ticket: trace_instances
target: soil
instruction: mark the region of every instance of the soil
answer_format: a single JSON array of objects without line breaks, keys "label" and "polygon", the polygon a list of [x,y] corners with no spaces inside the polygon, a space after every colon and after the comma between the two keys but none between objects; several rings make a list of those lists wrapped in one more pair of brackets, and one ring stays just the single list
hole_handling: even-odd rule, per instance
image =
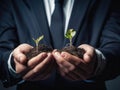
[{"label": "soil", "polygon": [[65,51],[80,58],[83,58],[83,56],[85,52],[86,51],[82,48],[78,48],[74,46],[68,46],[64,47],[64,48],[60,50],[60,52]]},{"label": "soil", "polygon": [[[28,60],[29,60],[34,57],[41,53],[42,52],[52,52],[53,50],[53,48],[43,44],[40,44],[38,47],[38,51],[36,47],[34,47],[34,48],[29,51],[31,52],[26,53],[26,56]],[[63,51],[67,52],[80,58],[83,58],[83,56],[85,52],[85,50],[81,48],[78,48],[74,46],[66,46],[60,50],[57,50],[61,52]]]},{"label": "soil", "polygon": [[53,50],[53,48],[43,44],[41,44],[37,47],[39,48],[35,47],[30,50],[30,52],[26,53],[26,56],[29,61],[31,58],[36,56],[42,52],[52,52]]}]

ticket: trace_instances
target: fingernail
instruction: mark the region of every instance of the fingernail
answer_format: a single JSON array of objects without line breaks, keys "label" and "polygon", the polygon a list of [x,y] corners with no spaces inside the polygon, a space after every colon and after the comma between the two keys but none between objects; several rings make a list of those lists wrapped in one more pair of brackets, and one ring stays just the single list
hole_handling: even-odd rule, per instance
[{"label": "fingernail", "polygon": [[48,56],[52,54],[50,53],[48,53]]},{"label": "fingernail", "polygon": [[65,57],[66,56],[64,52],[62,52],[61,55],[63,57]]},{"label": "fingernail", "polygon": [[65,54],[61,54],[62,57],[65,57]]},{"label": "fingernail", "polygon": [[56,49],[54,49],[54,52],[58,50]]},{"label": "fingernail", "polygon": [[46,57],[48,55],[46,53],[42,53],[42,57]]},{"label": "fingernail", "polygon": [[59,55],[59,53],[57,52],[55,52],[55,55]]}]

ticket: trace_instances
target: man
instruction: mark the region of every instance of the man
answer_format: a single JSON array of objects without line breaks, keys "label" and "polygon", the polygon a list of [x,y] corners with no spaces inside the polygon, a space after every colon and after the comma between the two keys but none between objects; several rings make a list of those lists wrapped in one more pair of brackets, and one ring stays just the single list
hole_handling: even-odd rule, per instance
[{"label": "man", "polygon": [[[105,84],[104,82],[109,79],[113,79],[120,74],[119,63],[120,65],[120,8],[118,3],[114,0],[62,0],[63,10],[63,20],[57,20],[56,24],[59,26],[54,25],[53,24],[52,16],[55,11],[55,6],[54,0],[1,0],[0,3],[0,62],[1,66],[0,71],[0,76],[3,83],[5,87],[9,87],[17,84],[17,90],[28,90],[51,89],[49,88],[56,89],[62,89],[62,90],[66,89],[87,90],[91,89],[92,90],[106,90]],[[64,38],[63,34],[64,35],[68,29],[72,29],[76,30],[76,34],[73,39],[73,43],[76,47],[85,49],[85,53],[82,59],[68,53],[64,52],[59,53],[56,49],[60,49],[64,47],[68,42],[68,40]],[[35,57],[29,60],[26,59],[25,53],[29,52],[33,48],[34,44],[32,38],[36,38],[42,35],[45,36],[41,43],[46,45],[51,46],[55,49],[51,53],[47,53],[43,52]],[[52,32],[55,26],[61,28],[64,33],[58,36],[60,33],[57,34],[60,30]],[[59,27],[60,22],[61,21],[63,22],[60,27]],[[53,27],[51,30],[52,24]]]}]

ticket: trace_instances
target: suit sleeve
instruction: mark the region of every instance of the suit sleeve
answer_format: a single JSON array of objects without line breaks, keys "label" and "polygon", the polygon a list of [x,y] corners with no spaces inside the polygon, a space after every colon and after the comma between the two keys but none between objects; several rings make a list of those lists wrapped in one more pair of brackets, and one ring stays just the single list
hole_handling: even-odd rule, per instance
[{"label": "suit sleeve", "polygon": [[12,9],[10,5],[11,5],[11,2],[9,0],[5,1],[7,0],[1,0],[0,3],[0,79],[5,87],[9,87],[17,83],[20,79],[20,78],[13,77],[10,73],[8,69],[8,64],[7,64],[9,56],[12,51],[19,43],[18,44],[18,39],[15,26],[12,14]]},{"label": "suit sleeve", "polygon": [[108,15],[108,19],[104,28],[102,32],[102,37],[100,41],[100,47],[99,49],[103,54],[106,58],[106,62],[107,62],[106,66],[104,70],[98,78],[99,80],[102,79],[100,80],[105,80],[112,79],[119,75],[120,75],[120,4],[117,3],[119,2],[114,2],[111,4],[113,4],[110,8],[111,12],[109,13],[110,17]]}]

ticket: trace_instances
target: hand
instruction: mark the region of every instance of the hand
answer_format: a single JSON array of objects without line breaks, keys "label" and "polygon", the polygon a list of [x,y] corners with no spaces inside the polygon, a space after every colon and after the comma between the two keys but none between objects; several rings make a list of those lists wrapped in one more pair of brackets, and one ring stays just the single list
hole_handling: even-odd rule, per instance
[{"label": "hand", "polygon": [[16,73],[21,74],[24,80],[26,80],[33,81],[46,79],[49,75],[50,76],[51,73],[54,65],[52,64],[54,63],[52,59],[52,54],[50,53],[46,53],[44,52],[40,54],[35,57],[31,58],[33,59],[27,60],[27,59],[25,55],[25,53],[29,52],[33,47],[27,44],[23,44],[19,45],[13,52],[13,55],[15,63],[15,65]]},{"label": "hand", "polygon": [[96,54],[94,48],[88,45],[84,44],[82,45],[81,45],[77,48],[81,48],[85,49],[86,52],[85,53],[83,57],[83,59],[77,57],[66,52],[62,52],[60,53],[55,50],[54,52],[53,50],[53,55],[57,63],[58,67],[58,69],[61,75],[66,78],[72,80],[84,80],[89,78],[93,76],[93,74],[92,76],[95,67],[96,61]]}]

